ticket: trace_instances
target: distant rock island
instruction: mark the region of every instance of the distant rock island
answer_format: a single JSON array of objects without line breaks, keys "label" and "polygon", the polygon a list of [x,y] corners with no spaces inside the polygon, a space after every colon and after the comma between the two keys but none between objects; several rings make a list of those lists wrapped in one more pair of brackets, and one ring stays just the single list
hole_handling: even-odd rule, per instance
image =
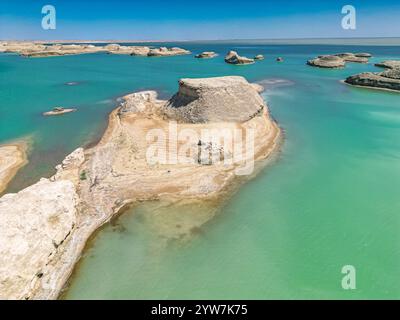
[{"label": "distant rock island", "polygon": [[308,61],[307,64],[311,66],[322,68],[344,68],[347,62],[362,63],[368,63],[369,59],[372,55],[368,53],[355,53],[357,54],[349,53],[338,53],[340,54],[326,55],[322,55]]},{"label": "distant rock island", "polygon": [[44,112],[43,115],[46,116],[55,116],[60,115],[77,111],[77,109],[75,108],[70,108],[56,107],[51,110],[52,111]]},{"label": "distant rock island", "polygon": [[391,60],[389,61],[384,61],[375,65],[377,66],[386,68],[386,70],[382,72],[368,72],[355,75],[348,77],[345,81],[345,83],[356,86],[387,90],[400,91],[400,61]]},{"label": "distant rock island", "polygon": [[[0,198],[0,299],[56,299],[70,276],[90,236],[124,208],[145,201],[162,201],[168,204],[198,204],[202,201],[216,205],[242,183],[254,176],[264,165],[278,147],[281,135],[278,125],[271,117],[264,101],[260,94],[261,86],[248,83],[243,77],[231,76],[205,79],[182,79],[179,83],[179,91],[168,101],[159,100],[155,91],[138,92],[125,96],[121,105],[110,114],[108,127],[98,145],[88,149],[78,148],[63,160],[56,168],[56,174],[14,194],[7,194]],[[178,239],[190,235],[193,229],[200,227],[215,215],[213,211],[203,216],[200,222],[189,223],[176,230]],[[226,132],[242,132],[230,145],[214,135],[222,130]],[[253,161],[255,172],[242,177],[238,173],[246,161]],[[157,148],[156,156],[159,161],[153,162],[149,148]],[[160,139],[148,139],[159,133]],[[209,136],[203,132],[213,132]]]},{"label": "distant rock island", "polygon": [[117,44],[98,45],[86,44],[61,44],[57,43],[53,44],[46,44],[30,42],[20,42],[0,42],[0,52],[4,52],[17,53],[25,57],[43,57],[60,56],[86,54],[104,52],[112,54],[120,54],[136,56],[170,56],[190,54],[190,51],[178,47],[168,48],[164,47],[154,48],[147,46],[125,46]]},{"label": "distant rock island", "polygon": [[246,58],[248,57],[239,56],[237,52],[235,51],[229,51],[225,57],[225,62],[229,63],[230,64],[241,65],[252,64],[256,61],[254,59]]},{"label": "distant rock island", "polygon": [[217,56],[217,54],[215,52],[211,51],[206,51],[196,55],[195,58],[213,58]]},{"label": "distant rock island", "polygon": [[375,66],[389,69],[393,69],[400,68],[400,61],[398,60],[388,60],[377,63],[376,62]]}]

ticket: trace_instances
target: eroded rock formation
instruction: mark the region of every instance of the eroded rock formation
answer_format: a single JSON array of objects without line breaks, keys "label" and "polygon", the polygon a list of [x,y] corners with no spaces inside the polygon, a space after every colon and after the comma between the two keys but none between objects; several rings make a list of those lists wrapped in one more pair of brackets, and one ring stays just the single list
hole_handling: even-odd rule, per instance
[{"label": "eroded rock formation", "polygon": [[323,68],[341,68],[345,67],[345,61],[341,58],[337,56],[329,55],[325,55],[327,56],[321,56],[317,58],[308,61],[307,63],[308,65]]},{"label": "eroded rock formation", "polygon": [[251,64],[255,62],[254,59],[246,58],[248,57],[239,56],[237,52],[235,51],[229,51],[227,55],[225,57],[225,62],[230,63],[228,64],[242,65]]},{"label": "eroded rock formation", "polygon": [[346,66],[346,62],[361,63],[368,63],[369,59],[368,58],[372,56],[368,53],[359,53],[355,54],[351,53],[338,53],[340,54],[328,55],[321,55],[314,59],[308,61],[307,64],[311,66],[323,68],[342,68]]},{"label": "eroded rock formation", "polygon": [[206,51],[196,55],[195,57],[198,58],[213,58],[217,56],[217,54],[215,52],[211,51]]},{"label": "eroded rock formation", "polygon": [[379,89],[384,89],[391,90],[400,91],[400,68],[395,68],[393,69],[389,69],[383,72],[378,73],[366,72],[368,73],[363,73],[348,77],[345,81],[346,83],[357,86],[367,87]]},{"label": "eroded rock formation", "polygon": [[75,44],[44,44],[28,42],[0,42],[0,52],[4,52],[17,53],[25,57],[43,57],[58,56],[71,55],[86,54],[102,52],[113,54],[120,54],[136,56],[172,56],[177,55],[190,54],[190,51],[176,47],[172,48],[161,47],[159,48],[151,48],[147,46],[125,46],[117,44],[108,44],[104,46],[99,45]]},{"label": "eroded rock formation", "polygon": [[[251,177],[251,170],[246,177],[238,177],[238,171],[253,158],[256,167],[260,167],[276,148],[280,135],[279,127],[271,118],[264,102],[259,93],[262,87],[249,84],[243,77],[223,77],[206,79],[181,79],[178,93],[168,101],[159,100],[155,91],[138,92],[126,96],[120,106],[110,114],[108,127],[101,141],[94,147],[86,150],[79,148],[66,158],[57,168],[57,173],[49,179],[44,179],[16,194],[7,194],[0,199],[0,297],[4,299],[56,299],[68,279],[90,236],[101,226],[127,205],[145,201],[165,201],[172,204],[205,201],[213,201],[232,191],[233,187]],[[218,133],[222,129],[229,132],[245,132],[230,144],[209,135],[203,136],[204,130]],[[174,232],[179,239],[191,231],[194,226],[189,223]],[[201,217],[200,225],[212,218],[211,214]],[[251,131],[254,136],[253,144],[246,145]],[[159,150],[155,162],[152,148]],[[242,146],[251,147],[249,153]],[[197,138],[188,139],[188,134]],[[180,153],[181,147],[186,152]],[[239,161],[234,161],[237,154]]]}]

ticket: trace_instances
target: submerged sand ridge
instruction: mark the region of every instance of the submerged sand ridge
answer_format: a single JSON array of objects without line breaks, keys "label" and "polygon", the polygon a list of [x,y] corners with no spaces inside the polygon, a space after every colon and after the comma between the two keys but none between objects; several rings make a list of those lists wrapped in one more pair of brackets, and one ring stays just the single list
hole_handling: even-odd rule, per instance
[{"label": "submerged sand ridge", "polygon": [[[249,84],[243,77],[221,77],[204,79],[181,79],[178,93],[168,101],[159,100],[155,91],[138,92],[125,96],[120,106],[110,114],[108,128],[98,145],[89,149],[78,148],[60,164],[55,175],[17,193],[3,196],[0,200],[0,231],[6,238],[0,242],[0,299],[56,299],[72,272],[90,236],[125,207],[145,201],[184,205],[206,201],[211,203],[232,192],[235,185],[252,177],[277,147],[280,135],[279,127],[271,118],[267,107],[259,94],[260,86]],[[179,238],[194,227],[188,222],[173,236]],[[209,213],[196,222],[196,228],[211,219],[213,214],[211,208]],[[23,209],[29,205],[29,210]]]}]

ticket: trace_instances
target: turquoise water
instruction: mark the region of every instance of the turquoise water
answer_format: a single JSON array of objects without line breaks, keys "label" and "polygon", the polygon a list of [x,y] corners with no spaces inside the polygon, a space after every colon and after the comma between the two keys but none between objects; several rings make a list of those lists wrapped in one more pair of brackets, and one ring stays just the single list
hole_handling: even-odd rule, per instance
[{"label": "turquoise water", "polygon": [[[221,57],[209,60],[198,60],[188,56],[155,59],[101,54],[38,59],[24,59],[14,55],[0,55],[0,142],[27,136],[33,139],[30,165],[20,172],[9,190],[15,190],[53,172],[52,167],[77,146],[95,141],[105,128],[107,113],[115,107],[117,97],[132,91],[156,88],[164,98],[176,91],[178,78],[229,75],[244,75],[248,80],[266,82],[268,90],[264,94],[273,115],[285,131],[285,140],[278,158],[254,180],[244,186],[220,211],[218,215],[187,242],[165,241],[154,218],[151,206],[145,206],[122,215],[117,222],[104,228],[96,237],[76,271],[66,296],[70,299],[93,298],[135,298],[150,299],[225,298],[252,299],[343,298],[400,298],[400,201],[398,195],[400,184],[400,94],[348,87],[338,81],[354,73],[377,70],[373,65],[348,64],[344,70],[322,70],[306,66],[304,61],[316,55],[335,52],[362,51],[374,53],[373,62],[389,58],[400,58],[398,47],[276,45],[186,43],[185,47],[195,52],[213,50],[223,55],[229,48],[247,56],[263,53],[267,59],[252,65],[239,67],[226,64]],[[357,290],[347,292],[341,288],[341,268],[345,265],[354,265],[357,271]],[[78,112],[58,118],[44,118],[39,114],[55,105],[78,107]],[[159,213],[167,221],[196,214],[187,208],[176,212],[172,209]],[[276,56],[284,56],[285,62],[281,64],[275,62]],[[77,80],[78,86],[68,86],[63,83]],[[271,79],[282,79],[275,84]]]}]

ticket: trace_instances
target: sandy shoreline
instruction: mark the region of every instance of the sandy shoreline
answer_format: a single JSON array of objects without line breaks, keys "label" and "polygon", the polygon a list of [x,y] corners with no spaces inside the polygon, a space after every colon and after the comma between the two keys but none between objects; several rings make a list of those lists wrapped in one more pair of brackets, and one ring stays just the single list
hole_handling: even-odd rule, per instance
[{"label": "sandy shoreline", "polygon": [[6,144],[0,145],[0,194],[4,192],[10,182],[19,170],[28,163],[27,155],[28,149],[28,143],[25,141],[17,141]]}]

